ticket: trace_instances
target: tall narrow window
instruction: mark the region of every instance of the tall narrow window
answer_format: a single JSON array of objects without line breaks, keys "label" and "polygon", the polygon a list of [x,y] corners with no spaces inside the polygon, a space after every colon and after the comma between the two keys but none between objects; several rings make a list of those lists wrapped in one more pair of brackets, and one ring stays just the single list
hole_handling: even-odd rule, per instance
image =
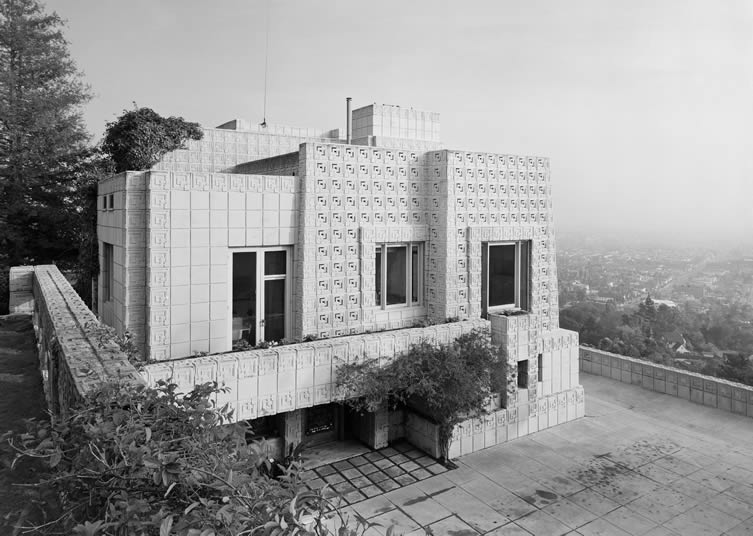
[{"label": "tall narrow window", "polygon": [[406,304],[406,261],[406,247],[388,247],[386,261],[386,286],[387,292],[386,301],[386,305]]},{"label": "tall narrow window", "polygon": [[103,243],[103,253],[102,276],[102,301],[105,302],[111,301],[112,297],[114,270],[114,263],[113,244]]},{"label": "tall narrow window", "polygon": [[484,313],[508,309],[528,309],[529,251],[529,241],[520,242],[490,243],[484,243],[482,250],[482,309]]},{"label": "tall narrow window", "polygon": [[287,251],[273,251],[264,253],[265,264],[264,275],[264,341],[278,341],[285,338],[285,312]]},{"label": "tall narrow window", "polygon": [[416,305],[421,302],[422,280],[422,244],[409,243],[407,244],[383,244],[377,245],[375,253],[375,302],[378,307],[384,308],[389,306],[408,305]]},{"label": "tall narrow window", "polygon": [[375,269],[375,303],[381,307],[382,301],[382,246],[376,246]]},{"label": "tall narrow window", "polygon": [[528,388],[528,360],[518,361],[518,387],[522,389]]},{"label": "tall narrow window", "polygon": [[257,252],[241,252],[233,254],[232,295],[232,322],[233,340],[244,339],[252,345],[256,345],[257,327],[257,279],[256,275],[257,263]]},{"label": "tall narrow window", "polygon": [[419,294],[420,286],[419,282],[420,274],[419,270],[420,268],[419,245],[411,245],[411,303],[419,303]]}]

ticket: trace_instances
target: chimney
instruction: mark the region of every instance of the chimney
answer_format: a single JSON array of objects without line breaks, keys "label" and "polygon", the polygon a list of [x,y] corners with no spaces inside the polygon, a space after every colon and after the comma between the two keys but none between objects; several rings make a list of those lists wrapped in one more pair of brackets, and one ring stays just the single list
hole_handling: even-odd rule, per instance
[{"label": "chimney", "polygon": [[352,129],[351,97],[347,97],[346,100],[346,143],[351,145]]}]

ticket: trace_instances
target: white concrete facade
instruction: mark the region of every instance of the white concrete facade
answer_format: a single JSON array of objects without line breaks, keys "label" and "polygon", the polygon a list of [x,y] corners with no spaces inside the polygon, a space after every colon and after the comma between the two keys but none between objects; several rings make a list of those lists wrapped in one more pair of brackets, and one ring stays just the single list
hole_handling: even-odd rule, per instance
[{"label": "white concrete facade", "polygon": [[[232,351],[239,336],[260,343],[268,333],[276,333],[274,340],[327,339],[329,373],[308,385],[297,385],[295,370],[308,366],[300,345],[225,354],[240,359],[233,374],[252,374],[244,359],[268,359],[255,352],[272,352],[275,378],[260,390],[243,392],[239,384],[232,401],[246,408],[238,413],[248,418],[334,401],[331,352],[342,336],[361,336],[390,330],[390,338],[417,326],[467,320],[487,325],[487,313],[515,313],[491,323],[495,342],[501,341],[512,379],[524,388],[507,392],[507,408],[518,405],[521,392],[528,396],[524,406],[537,407],[537,399],[578,389],[578,335],[558,328],[557,284],[549,161],[545,158],[440,149],[438,114],[374,104],[353,112],[356,144],[328,138],[333,132],[254,128],[248,131],[207,129],[203,140],[168,155],[150,171],[117,175],[100,183],[99,236],[103,275],[110,274],[111,282],[100,281],[100,319],[120,330],[129,330],[151,360],[161,362]],[[200,374],[196,359],[155,368],[151,375],[162,377],[167,369],[175,378],[228,379],[220,359],[210,358],[212,371]],[[243,302],[236,288],[241,264],[257,281]],[[340,360],[358,359],[363,343],[347,344]],[[282,273],[266,274],[266,261],[285,258]],[[103,251],[111,245],[114,261],[108,261]],[[255,302],[254,314],[238,312]],[[105,284],[111,288],[109,300],[102,300]],[[292,369],[283,364],[292,351]],[[236,173],[248,169],[267,174]],[[502,305],[498,292],[509,296]]]}]

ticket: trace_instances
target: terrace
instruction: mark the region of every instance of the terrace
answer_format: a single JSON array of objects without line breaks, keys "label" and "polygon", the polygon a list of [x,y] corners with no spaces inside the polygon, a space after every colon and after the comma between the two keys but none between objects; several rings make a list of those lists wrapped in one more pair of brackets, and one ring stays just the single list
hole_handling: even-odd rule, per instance
[{"label": "terrace", "polygon": [[458,468],[350,505],[348,509],[382,525],[366,531],[366,535],[383,535],[391,524],[397,525],[399,534],[424,535],[423,527],[430,527],[434,534],[461,536],[484,535],[651,535],[740,535],[753,533],[753,429],[749,418],[602,377],[586,374],[580,377],[586,393],[586,417],[513,441],[464,456],[458,462]]}]

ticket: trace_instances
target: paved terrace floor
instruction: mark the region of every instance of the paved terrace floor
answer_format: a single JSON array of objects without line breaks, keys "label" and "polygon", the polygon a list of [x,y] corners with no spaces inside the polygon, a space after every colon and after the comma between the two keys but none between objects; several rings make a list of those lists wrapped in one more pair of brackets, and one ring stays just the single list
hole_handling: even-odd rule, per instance
[{"label": "paved terrace floor", "polygon": [[366,536],[384,535],[388,526],[397,525],[397,534],[423,535],[428,526],[435,536],[512,535],[555,535],[564,534],[590,536],[660,535],[753,535],[753,420],[599,377],[583,374],[581,378],[586,391],[586,418],[460,458],[457,470],[444,472],[347,506],[346,513],[354,511],[382,526],[369,529]]},{"label": "paved terrace floor", "polygon": [[[0,317],[0,433],[10,430],[20,432],[25,430],[24,418],[44,418],[46,406],[42,388],[42,382],[36,350],[36,343],[30,315],[9,315]],[[40,522],[39,512],[32,507],[32,502],[37,496],[31,489],[14,485],[35,481],[36,464],[27,460],[19,463],[14,471],[0,465],[0,534],[15,534],[12,527],[15,517],[8,520],[4,519],[6,514],[27,508],[29,522]]]}]

